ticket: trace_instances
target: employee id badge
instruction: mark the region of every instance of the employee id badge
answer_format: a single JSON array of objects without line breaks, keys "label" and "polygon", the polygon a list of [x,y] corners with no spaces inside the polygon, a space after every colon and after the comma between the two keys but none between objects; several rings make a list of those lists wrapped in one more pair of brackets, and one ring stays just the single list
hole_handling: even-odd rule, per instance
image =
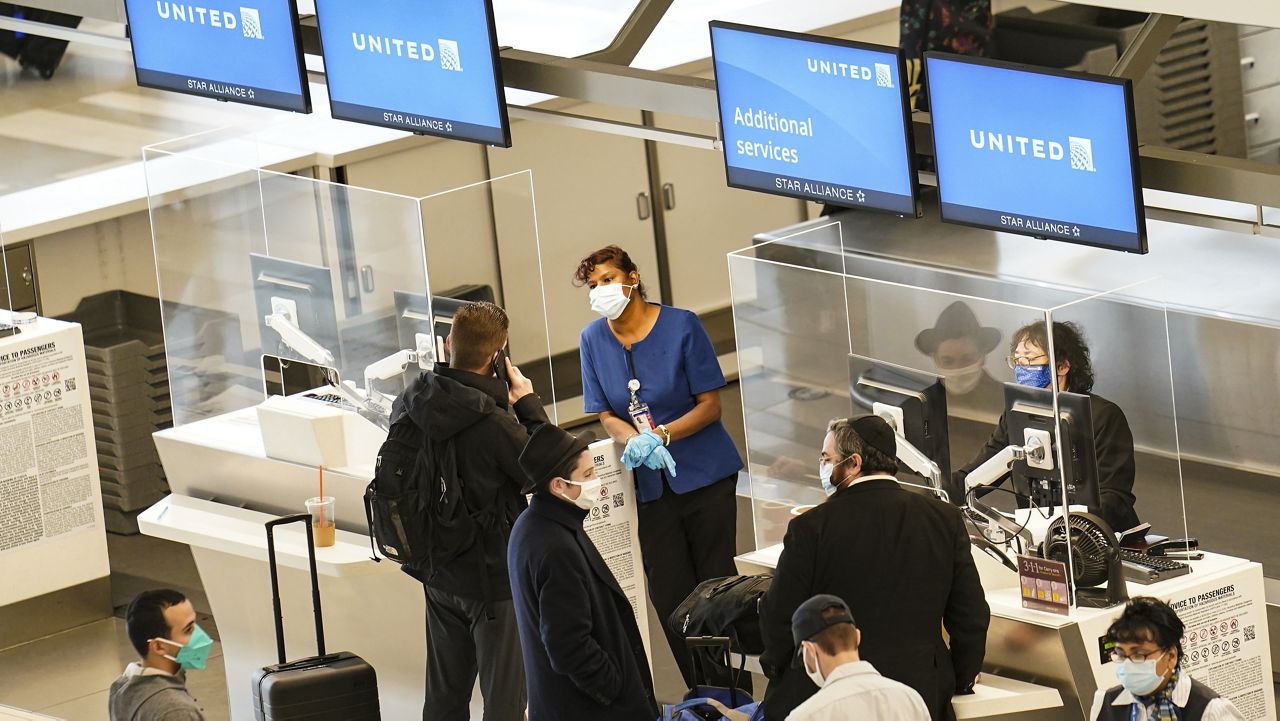
[{"label": "employee id badge", "polygon": [[640,385],[638,380],[633,379],[627,384],[631,397],[628,412],[637,431],[642,434],[649,431],[653,431],[656,427],[652,414],[648,405],[639,399],[637,395]]}]

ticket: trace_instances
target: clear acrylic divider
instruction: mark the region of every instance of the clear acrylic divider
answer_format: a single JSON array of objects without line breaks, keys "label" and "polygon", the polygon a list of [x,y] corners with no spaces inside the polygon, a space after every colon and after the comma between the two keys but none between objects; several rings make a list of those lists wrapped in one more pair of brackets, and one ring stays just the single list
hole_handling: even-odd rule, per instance
[{"label": "clear acrylic divider", "polygon": [[[146,148],[144,154],[175,425],[255,406],[264,399],[264,355],[328,368],[365,391],[369,366],[402,350],[396,334],[395,290],[426,296],[427,286],[418,200],[240,165],[262,156],[261,145],[251,138],[224,138],[214,133],[212,147],[187,139],[173,146]],[[375,389],[394,397],[404,382],[394,377],[376,380]]]},{"label": "clear acrylic divider", "polygon": [[[523,274],[538,273],[540,250],[532,170],[525,170],[427,196],[420,200],[429,266],[439,270],[432,276],[433,304],[443,311],[456,300],[447,298],[450,288],[457,288],[489,275],[491,266],[501,257],[504,268],[512,268]],[[509,354],[513,363],[533,382],[535,390],[546,404],[551,421],[558,422],[547,304],[544,293],[535,293],[529,296],[504,295],[504,289],[542,288],[541,278],[525,278],[533,282],[518,282],[514,278],[493,288],[496,302],[507,311],[509,323]],[[474,248],[474,253],[461,254],[436,248]],[[443,279],[446,269],[450,280]]]},{"label": "clear acrylic divider", "polygon": [[[1082,464],[1096,463],[1099,507],[1088,520],[1072,519],[1079,552],[1072,556],[1076,578],[1096,579],[1106,572],[1099,567],[1105,554],[1095,539],[1100,539],[1099,526],[1120,535],[1131,531],[1126,543],[1140,543],[1144,537],[1177,539],[1189,536],[1184,488],[1177,394],[1168,309],[1162,301],[1159,280],[1139,281],[1128,287],[1087,296],[1049,311],[1056,333],[1050,355],[1059,366],[1068,365],[1065,391],[1057,394],[1060,437],[1072,437],[1075,420],[1070,403],[1070,391],[1089,392],[1095,456],[1058,457],[1068,489]],[[1072,347],[1078,335],[1088,348],[1089,368],[1070,368],[1071,360],[1080,354]],[[1111,598],[1093,599],[1094,605],[1108,605],[1117,598],[1114,591]],[[1089,602],[1088,594],[1098,597],[1100,592],[1082,592],[1081,603]],[[1080,488],[1079,493],[1093,495],[1090,489]]]},{"label": "clear acrylic divider", "polygon": [[[1100,392],[1116,393],[1120,404],[1137,401],[1125,394],[1141,392],[1160,401],[1135,414],[1135,435],[1144,442],[1177,449],[1163,307],[1135,303],[1124,295],[1099,295],[1074,289],[1008,281],[895,261],[850,250],[834,222],[729,254],[757,548],[779,544],[791,518],[825,499],[818,477],[818,455],[830,420],[872,413],[887,418],[898,432],[898,480],[914,489],[965,507],[979,538],[1005,550],[1011,566],[1019,553],[1033,553],[1071,498],[1098,513],[1104,508],[1086,486],[1097,486],[1099,473],[1084,467],[1089,449],[1061,419],[1065,417],[1085,429],[1090,399],[1063,395],[1046,387],[1032,388],[1016,383],[1013,355],[1047,368],[1054,367],[1051,323],[1061,315],[1108,339],[1127,332],[1157,347],[1147,368],[1116,367],[1108,349],[1094,346]],[[1150,492],[1167,498],[1169,506],[1150,500],[1153,524],[1182,526],[1181,495],[1153,485]],[[1054,552],[1076,573],[1078,543],[1064,543]],[[995,433],[1003,415],[1005,435]],[[1152,377],[1158,367],[1165,382]]]}]

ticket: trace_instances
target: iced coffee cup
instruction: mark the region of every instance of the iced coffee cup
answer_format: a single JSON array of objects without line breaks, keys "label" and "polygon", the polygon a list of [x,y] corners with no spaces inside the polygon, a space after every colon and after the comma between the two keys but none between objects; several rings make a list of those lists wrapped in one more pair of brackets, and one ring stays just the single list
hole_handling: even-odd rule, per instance
[{"label": "iced coffee cup", "polygon": [[306,501],[306,507],[311,519],[315,547],[329,547],[334,545],[336,541],[336,529],[334,513],[335,505],[335,498],[330,496],[314,497]]}]

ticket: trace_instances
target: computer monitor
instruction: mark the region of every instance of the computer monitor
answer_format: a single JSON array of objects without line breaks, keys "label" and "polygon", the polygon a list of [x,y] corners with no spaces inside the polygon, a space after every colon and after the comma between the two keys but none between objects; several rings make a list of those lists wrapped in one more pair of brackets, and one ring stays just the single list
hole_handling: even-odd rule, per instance
[{"label": "computer monitor", "polygon": [[393,292],[396,309],[396,324],[398,341],[402,349],[415,350],[417,346],[417,334],[427,334],[433,335],[437,361],[448,362],[444,349],[444,341],[450,333],[454,316],[462,306],[472,302],[483,301],[494,302],[493,289],[487,285],[468,285],[445,290],[449,295],[432,296],[429,303],[425,294],[397,290]]},{"label": "computer monitor", "polygon": [[710,30],[728,186],[846,207],[881,210],[914,217],[917,213],[914,155],[906,76],[900,51],[896,48],[715,21]]},{"label": "computer monitor", "polygon": [[901,413],[899,434],[940,469],[942,487],[954,502],[963,503],[964,494],[951,483],[946,392],[941,376],[851,354],[849,360],[850,393],[855,416],[874,413],[876,404],[899,409]]},{"label": "computer monitor", "polygon": [[196,4],[174,0],[124,0],[138,85],[220,100],[305,113],[311,113],[311,102],[299,34],[299,18],[296,0],[261,0],[250,5],[240,0],[202,0]]},{"label": "computer monitor", "polygon": [[[258,327],[261,334],[263,353],[323,365],[308,343],[307,339],[330,353],[335,364],[341,356],[332,276],[330,268],[251,252],[250,261]],[[301,340],[270,326],[266,319],[278,310],[287,311],[305,338]]]},{"label": "computer monitor", "polygon": [[[1054,445],[1048,450],[1054,469],[1034,468],[1025,459],[1015,461],[1012,467],[1013,490],[1041,508],[1061,508],[1063,501],[1063,483],[1069,504],[1087,506],[1090,513],[1099,514],[1100,506],[1098,483],[1099,476],[1089,395],[1059,392],[1057,398],[1060,423],[1054,421],[1052,390],[1005,383],[1005,417],[1010,443],[1020,445],[1024,442],[1027,429],[1047,431]],[[1063,466],[1058,469],[1058,450],[1060,446]]]},{"label": "computer monitor", "polygon": [[1132,83],[1127,79],[1027,66],[981,58],[929,52],[925,60],[942,220],[948,222],[1135,253],[1147,253],[1147,236],[1139,166]]},{"label": "computer monitor", "polygon": [[316,0],[316,11],[333,117],[416,133],[507,147],[511,144],[509,124],[496,38],[491,0],[456,0],[429,2],[418,0],[382,0],[356,3],[351,0]]}]

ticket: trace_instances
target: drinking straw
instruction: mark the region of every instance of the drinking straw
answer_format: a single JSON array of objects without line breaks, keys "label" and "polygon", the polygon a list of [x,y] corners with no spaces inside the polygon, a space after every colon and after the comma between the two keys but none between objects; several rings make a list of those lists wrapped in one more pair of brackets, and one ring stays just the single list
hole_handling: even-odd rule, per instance
[{"label": "drinking straw", "polygon": [[325,525],[324,514],[324,507],[323,502],[324,498],[323,475],[323,467],[322,464],[319,468],[320,503],[319,512],[320,513],[319,520],[319,525],[322,529]]}]

